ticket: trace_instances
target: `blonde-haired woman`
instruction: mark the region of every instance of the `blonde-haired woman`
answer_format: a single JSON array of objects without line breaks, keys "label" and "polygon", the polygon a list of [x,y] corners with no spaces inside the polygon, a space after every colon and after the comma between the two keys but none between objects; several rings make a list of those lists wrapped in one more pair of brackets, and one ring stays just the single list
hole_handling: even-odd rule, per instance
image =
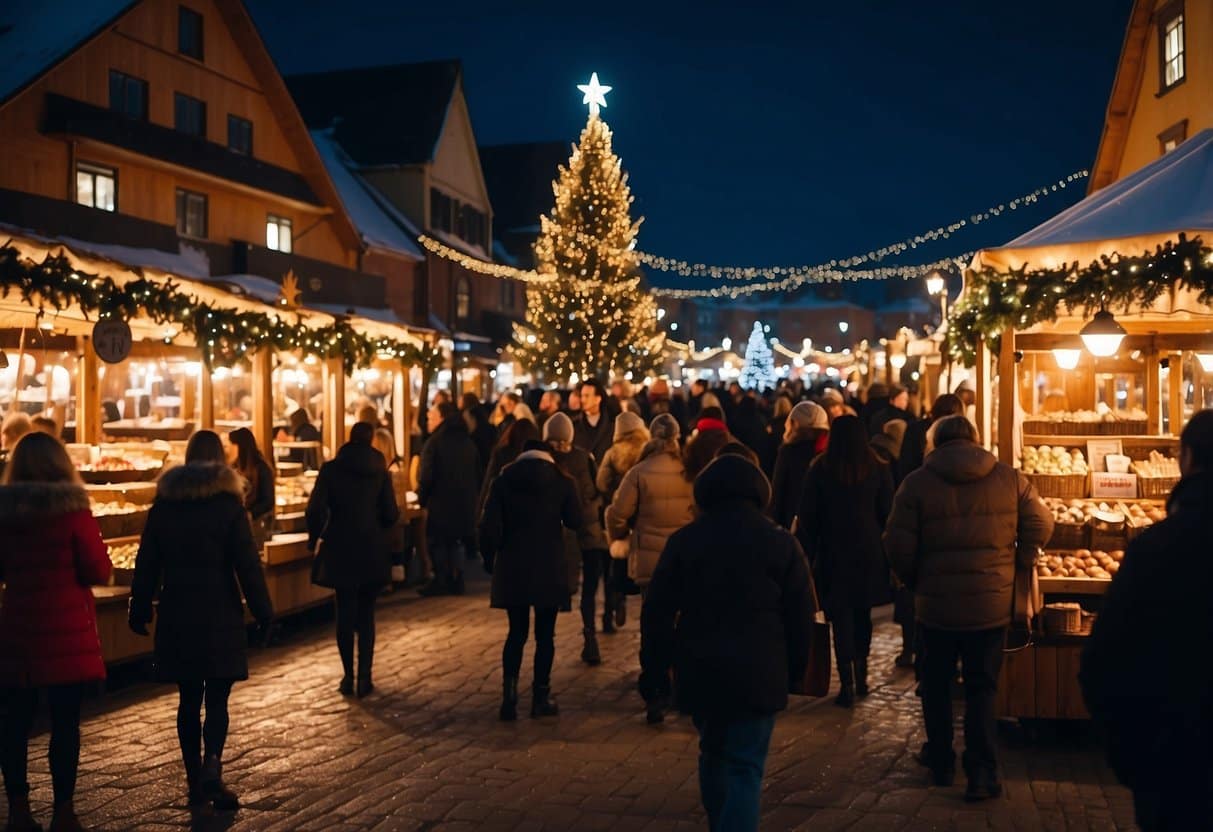
[{"label": "blonde-haired woman", "polygon": [[[615,422],[612,446],[608,449],[596,474],[596,486],[601,495],[603,505],[609,505],[625,475],[641,458],[645,445],[651,439],[649,431],[641,417],[629,411],[619,414]],[[626,554],[620,554],[619,558],[609,557],[606,580],[609,610],[603,614],[613,613],[615,626],[623,626],[626,622]],[[611,547],[617,551],[626,552],[628,547],[624,541],[616,541]]]},{"label": "blonde-haired woman", "polygon": [[80,745],[79,718],[84,685],[106,677],[90,585],[107,583],[112,568],[84,487],[64,446],[53,436],[38,432],[24,435],[13,448],[0,490],[0,577],[6,585],[0,610],[0,692],[6,717],[0,725],[0,759],[9,809],[8,830],[38,830],[30,811],[27,772],[28,739],[41,692],[45,693],[51,712],[50,764],[54,797],[53,830],[81,830],[73,808]]}]

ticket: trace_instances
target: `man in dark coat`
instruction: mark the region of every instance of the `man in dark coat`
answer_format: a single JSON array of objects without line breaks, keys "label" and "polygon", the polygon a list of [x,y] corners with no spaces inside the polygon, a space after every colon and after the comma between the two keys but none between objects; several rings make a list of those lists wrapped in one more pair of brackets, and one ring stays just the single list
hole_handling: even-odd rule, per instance
[{"label": "man in dark coat", "polygon": [[1209,519],[1213,514],[1213,409],[1195,413],[1181,435],[1181,479],[1170,495],[1167,518],[1131,541],[1119,571],[1115,576],[1082,657],[1080,681],[1090,714],[1107,729],[1109,761],[1119,780],[1133,790],[1137,821],[1144,831],[1208,829],[1213,819],[1213,677],[1208,657],[1213,644],[1213,609],[1207,596],[1213,572],[1209,540]]},{"label": "man in dark coat", "polygon": [[950,786],[955,776],[951,689],[958,655],[962,663],[965,692],[965,750],[963,760],[968,782],[965,798],[973,801],[998,797],[1002,790],[997,770],[995,702],[1006,630],[1011,623],[1016,571],[1032,569],[1037,553],[1052,534],[1053,518],[1026,477],[978,445],[976,429],[963,415],[941,419],[934,430],[936,447],[919,470],[906,477],[896,495],[883,538],[888,559],[897,578],[915,593],[915,610],[922,633],[922,701],[927,742],[919,761],[930,768],[936,785]]},{"label": "man in dark coat", "polygon": [[814,610],[807,562],[794,537],[764,516],[771,489],[762,471],[741,456],[725,455],[710,463],[694,482],[694,496],[701,515],[669,538],[653,575],[642,610],[641,691],[647,701],[664,694],[672,666],[678,678],[678,706],[692,715],[700,736],[699,770],[702,800],[712,829],[757,830],[762,779],[775,713],[786,707],[788,694],[803,678],[808,661],[810,631]]},{"label": "man in dark coat", "polygon": [[[336,590],[336,619],[337,641],[344,672],[338,691],[345,695],[367,696],[373,687],[371,677],[375,639],[374,604],[381,588],[390,581],[391,566],[390,545],[387,533],[400,516],[385,458],[371,443],[375,428],[364,421],[350,428],[350,441],[341,447],[334,460],[322,466],[306,510],[310,550],[320,544],[324,567],[323,584]],[[358,635],[357,689],[354,685],[354,633]]]},{"label": "man in dark coat", "polygon": [[458,410],[452,404],[447,403],[429,409],[427,423],[432,434],[422,451],[418,474],[418,500],[427,511],[426,528],[428,549],[434,569],[434,577],[419,593],[425,596],[464,593],[463,560],[468,549],[474,546],[481,465],[477,449]]},{"label": "man in dark coat", "polygon": [[534,608],[535,644],[532,717],[557,715],[557,706],[550,696],[550,677],[554,654],[554,633],[557,610],[568,607],[572,592],[567,564],[563,529],[579,530],[583,522],[583,508],[572,480],[560,471],[543,443],[531,439],[517,459],[505,467],[491,485],[479,528],[482,554],[486,570],[492,573],[491,606],[508,612],[509,632],[503,652],[503,697],[499,717],[506,722],[515,719],[520,669],[530,621],[530,610]]},{"label": "man in dark coat", "polygon": [[601,382],[595,379],[587,379],[579,387],[581,411],[574,421],[574,434],[573,445],[590,453],[597,464],[601,461],[613,443],[614,419],[606,410],[606,394]]},{"label": "man in dark coat", "polygon": [[903,440],[899,463],[900,473],[903,478],[922,466],[926,455],[927,433],[933,423],[949,415],[964,415],[964,406],[959,398],[951,393],[938,396],[933,404],[928,418],[912,421],[908,424]]}]

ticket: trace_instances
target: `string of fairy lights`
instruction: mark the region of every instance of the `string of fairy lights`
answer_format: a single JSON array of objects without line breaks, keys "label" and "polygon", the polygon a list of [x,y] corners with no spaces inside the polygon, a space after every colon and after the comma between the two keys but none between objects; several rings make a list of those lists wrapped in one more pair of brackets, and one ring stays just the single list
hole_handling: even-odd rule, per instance
[{"label": "string of fairy lights", "polygon": [[[914,279],[935,271],[963,267],[976,252],[970,251],[925,263],[886,266],[860,269],[856,266],[894,256],[952,235],[967,227],[977,225],[1040,200],[1088,177],[1090,171],[1081,169],[1008,201],[999,203],[963,219],[927,230],[899,241],[852,257],[803,266],[739,266],[696,263],[639,251],[635,253],[641,263],[655,269],[680,276],[738,283],[701,289],[649,288],[653,295],[678,299],[709,298],[736,298],[753,293],[790,291],[807,284],[852,282],[865,280]],[[422,234],[418,240],[425,249],[466,269],[487,276],[533,284],[552,283],[558,276],[482,260]],[[600,241],[580,240],[592,244]]]}]

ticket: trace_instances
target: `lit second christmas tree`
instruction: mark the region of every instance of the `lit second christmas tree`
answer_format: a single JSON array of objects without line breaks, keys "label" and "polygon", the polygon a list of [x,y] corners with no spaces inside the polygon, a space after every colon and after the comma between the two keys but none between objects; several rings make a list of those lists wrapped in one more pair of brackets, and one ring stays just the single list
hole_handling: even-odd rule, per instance
[{"label": "lit second christmas tree", "polygon": [[590,108],[589,119],[567,165],[553,184],[555,204],[550,215],[541,217],[541,231],[534,248],[537,272],[552,279],[527,287],[527,326],[517,331],[515,353],[526,367],[550,380],[595,377],[605,379],[631,371],[639,375],[659,365],[664,336],[658,332],[656,302],[644,287],[635,242],[640,220],[633,221],[629,213],[632,200],[620,159],[612,151],[610,129],[598,114],[609,87],[600,86],[595,72],[589,84],[580,87]]},{"label": "lit second christmas tree", "polygon": [[773,356],[760,321],[755,323],[745,350],[745,362],[737,381],[743,389],[761,391],[775,388],[776,378]]}]

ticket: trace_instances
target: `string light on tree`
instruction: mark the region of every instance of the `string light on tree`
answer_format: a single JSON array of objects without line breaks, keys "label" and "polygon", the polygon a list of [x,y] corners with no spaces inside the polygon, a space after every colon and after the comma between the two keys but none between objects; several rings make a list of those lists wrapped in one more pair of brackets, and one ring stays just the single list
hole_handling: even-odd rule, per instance
[{"label": "string light on tree", "polygon": [[635,240],[641,220],[632,221],[630,214],[632,199],[620,159],[612,152],[612,133],[599,114],[610,88],[599,83],[596,72],[587,84],[578,86],[589,109],[588,120],[566,166],[562,166],[553,187],[555,203],[550,214],[540,218],[540,233],[534,247],[535,273],[544,283],[528,282],[527,326],[517,328],[515,350],[523,364],[556,379],[607,377],[613,372],[649,372],[659,363],[664,339],[658,329],[657,305],[652,295],[645,290]]},{"label": "string light on tree", "polygon": [[764,326],[759,322],[755,322],[746,347],[745,360],[738,382],[744,389],[761,391],[775,388],[776,378],[773,356],[764,333]]}]

